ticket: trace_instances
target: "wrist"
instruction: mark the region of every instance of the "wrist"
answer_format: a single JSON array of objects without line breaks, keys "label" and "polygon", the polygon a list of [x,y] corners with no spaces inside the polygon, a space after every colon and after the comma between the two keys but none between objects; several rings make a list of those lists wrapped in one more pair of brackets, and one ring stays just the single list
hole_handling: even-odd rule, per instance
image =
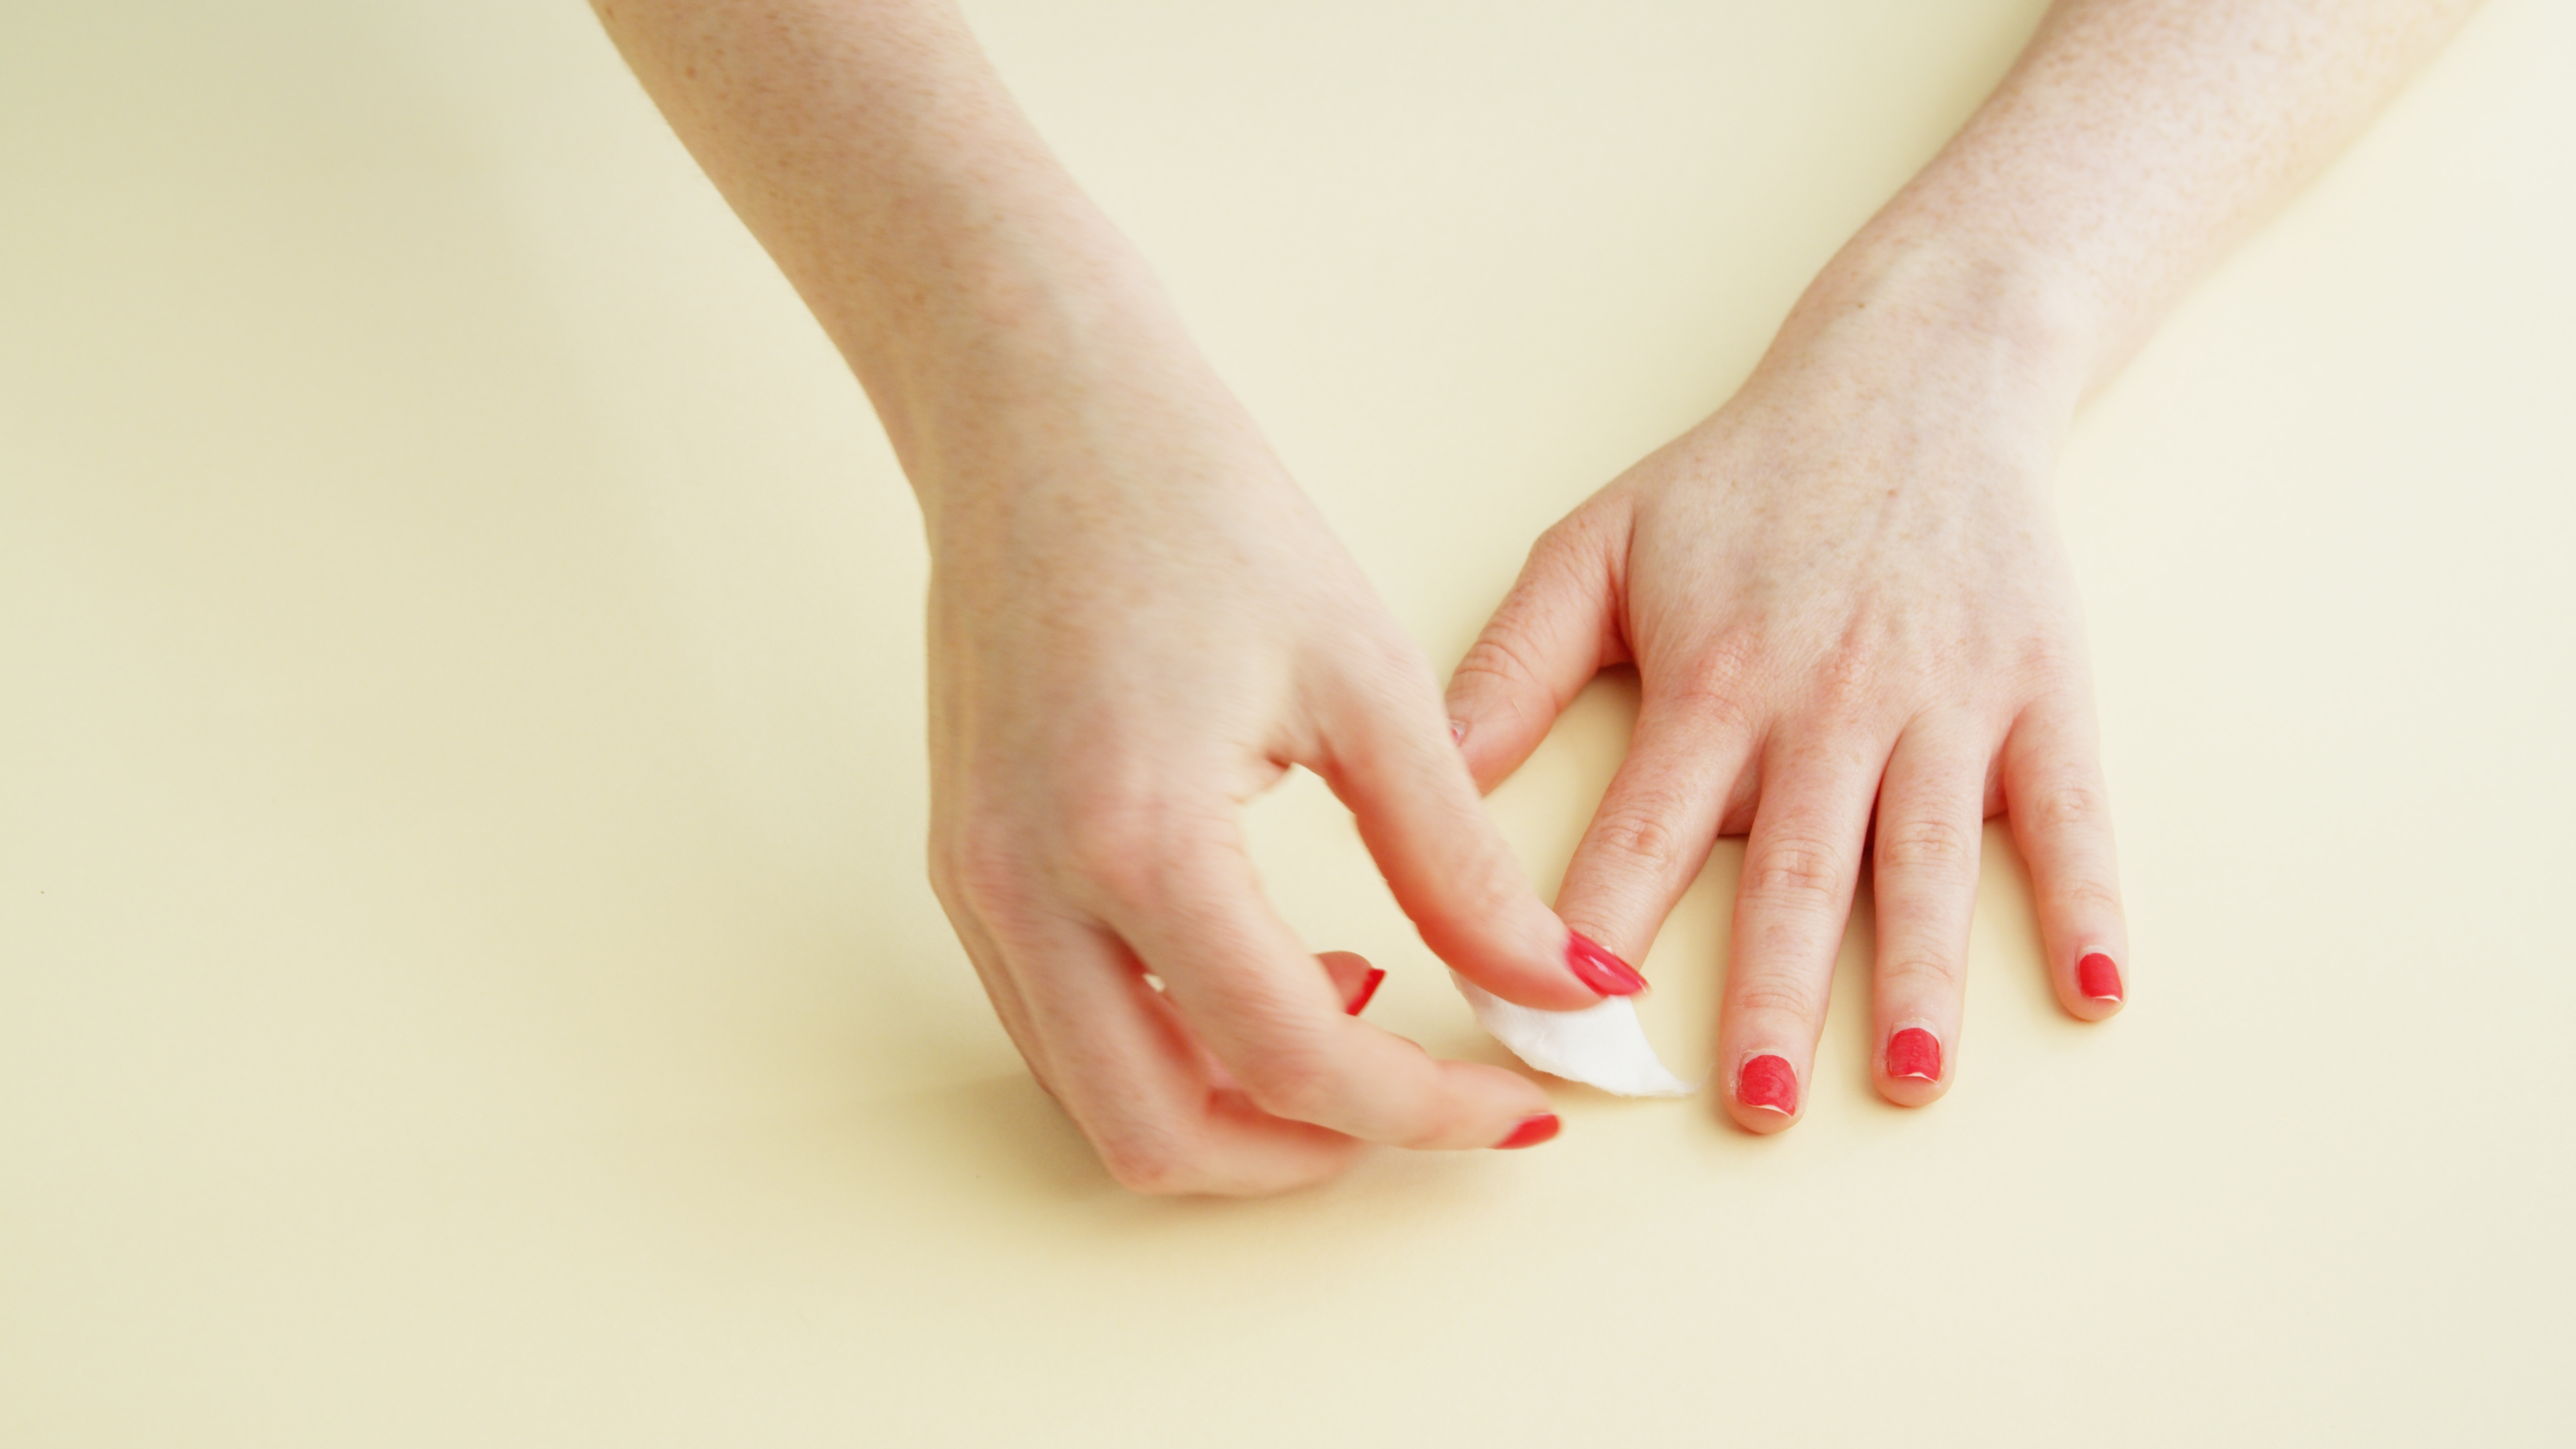
[{"label": "wrist", "polygon": [[2099,332],[2082,282],[2041,252],[2006,240],[1971,237],[1882,215],[1831,259],[1793,309],[1771,351],[1801,352],[1823,345],[1827,337],[1858,334],[1879,350],[1891,349],[1947,371],[1951,381],[1992,393],[1996,402],[2017,399],[2049,413],[2068,414],[2090,385],[2100,354]]},{"label": "wrist", "polygon": [[813,310],[867,392],[916,486],[922,482],[917,464],[944,433],[992,425],[1074,385],[1141,334],[1155,332],[1168,309],[1153,278],[1122,237],[1077,199],[1064,206],[999,210],[946,225],[917,222],[896,246],[876,237],[857,245],[825,294],[808,298]]}]

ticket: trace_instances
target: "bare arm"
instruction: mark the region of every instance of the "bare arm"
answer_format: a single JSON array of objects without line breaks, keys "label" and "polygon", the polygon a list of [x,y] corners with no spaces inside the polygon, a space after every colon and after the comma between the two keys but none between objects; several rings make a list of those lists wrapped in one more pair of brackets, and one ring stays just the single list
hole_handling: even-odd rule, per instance
[{"label": "bare arm", "polygon": [[1913,255],[1937,256],[2039,298],[2057,367],[2088,390],[2112,373],[2190,283],[2328,162],[2474,10],[2474,0],[2068,0],[2053,7],[2012,71],[1966,126],[1848,245],[1818,282],[1820,292]]}]

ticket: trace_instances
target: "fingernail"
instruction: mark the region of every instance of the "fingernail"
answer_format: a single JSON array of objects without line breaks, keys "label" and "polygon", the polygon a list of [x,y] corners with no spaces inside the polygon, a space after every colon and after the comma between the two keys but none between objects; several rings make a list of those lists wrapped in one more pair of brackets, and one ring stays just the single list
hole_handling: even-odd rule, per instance
[{"label": "fingernail", "polygon": [[2106,954],[2096,952],[2085,956],[2078,962],[2078,984],[2080,993],[2090,999],[2117,1002],[2124,1000],[2121,975],[2114,961]]},{"label": "fingernail", "polygon": [[1466,729],[1464,724],[1453,720],[1449,726],[1454,745],[1462,745]]},{"label": "fingernail", "polygon": [[1578,932],[1570,932],[1567,953],[1568,966],[1583,984],[1602,996],[1628,996],[1644,991],[1648,985],[1645,978],[1618,956]]},{"label": "fingernail", "polygon": [[1885,1054],[1885,1069],[1890,1078],[1915,1078],[1937,1082],[1941,1072],[1941,1042],[1931,1031],[1917,1026],[1896,1031],[1889,1040]]},{"label": "fingernail", "polygon": [[1786,1115],[1794,1115],[1797,1109],[1798,1085],[1794,1072],[1785,1059],[1776,1055],[1766,1054],[1747,1059],[1740,1070],[1736,1096],[1739,1102],[1747,1106],[1771,1109]]},{"label": "fingernail", "polygon": [[1361,1013],[1373,998],[1387,974],[1385,969],[1372,967],[1346,1007],[1346,1013],[1355,1016]]},{"label": "fingernail", "polygon": [[1517,1124],[1510,1133],[1495,1145],[1497,1149],[1517,1149],[1531,1147],[1545,1142],[1558,1135],[1561,1128],[1560,1118],[1552,1112],[1528,1117]]}]

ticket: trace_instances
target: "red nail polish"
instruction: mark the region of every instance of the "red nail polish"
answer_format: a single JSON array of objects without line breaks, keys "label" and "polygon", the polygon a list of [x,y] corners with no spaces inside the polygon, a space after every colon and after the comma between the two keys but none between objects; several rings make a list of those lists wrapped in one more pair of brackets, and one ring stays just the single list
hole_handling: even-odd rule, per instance
[{"label": "red nail polish", "polygon": [[1896,1032],[1890,1037],[1885,1054],[1885,1070],[1890,1078],[1916,1078],[1936,1082],[1940,1079],[1942,1050],[1940,1041],[1929,1029],[1910,1027]]},{"label": "red nail polish", "polygon": [[1582,983],[1602,996],[1625,996],[1642,992],[1648,986],[1645,978],[1618,956],[1578,932],[1571,932],[1566,956],[1569,967]]},{"label": "red nail polish", "polygon": [[1746,1061],[1740,1070],[1736,1095],[1739,1102],[1745,1105],[1775,1110],[1785,1115],[1795,1115],[1798,1103],[1798,1084],[1794,1072],[1784,1058],[1766,1053]]},{"label": "red nail polish", "polygon": [[2097,951],[2084,957],[2078,963],[2077,973],[2079,992],[2087,998],[2117,1002],[2123,1000],[2123,987],[2120,972],[2111,957]]},{"label": "red nail polish", "polygon": [[1346,1007],[1346,1013],[1355,1016],[1361,1013],[1374,997],[1387,974],[1384,969],[1372,967]]},{"label": "red nail polish", "polygon": [[1554,1138],[1561,1129],[1560,1119],[1553,1113],[1532,1115],[1518,1123],[1508,1135],[1495,1145],[1497,1149],[1518,1149],[1534,1146]]}]

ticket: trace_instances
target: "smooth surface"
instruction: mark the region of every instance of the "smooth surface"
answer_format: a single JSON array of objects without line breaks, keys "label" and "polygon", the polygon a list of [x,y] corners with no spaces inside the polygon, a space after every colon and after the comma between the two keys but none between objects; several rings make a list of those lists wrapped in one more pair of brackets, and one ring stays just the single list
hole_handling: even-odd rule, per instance
[{"label": "smooth surface", "polygon": [[[266,1],[223,7],[15,0],[0,30],[0,1444],[65,1445],[2563,1444],[2573,1439],[2575,880],[2576,418],[2576,8],[2499,0],[2339,166],[2205,285],[2078,427],[2059,494],[2089,604],[2137,948],[2126,1015],[2085,1029],[2050,1003],[2010,847],[1993,831],[1955,1091],[1919,1113],[1879,1102],[1850,970],[1798,1130],[1755,1140],[1697,1101],[1629,1102],[1562,1088],[1563,1136],[1529,1152],[1381,1158],[1334,1188],[1252,1205],[1137,1200],[1116,1190],[1017,1065],[924,884],[918,521],[861,397],[786,288],[669,138],[579,4]],[[1724,397],[1812,270],[1976,102],[2036,19],[2038,3],[1061,5],[1015,0],[973,14],[1042,126],[1164,271],[1213,352],[1411,628],[1454,659],[1545,523]],[[1393,969],[1371,1013],[1448,1054],[1495,1054],[1380,889],[1342,816],[1302,777],[1256,812],[1265,870],[1301,930]],[[1597,687],[1493,806],[1551,887],[1618,755],[1632,699]],[[1650,958],[1646,1027],[1677,1072],[1701,1073],[1738,847],[1727,843]]]}]

